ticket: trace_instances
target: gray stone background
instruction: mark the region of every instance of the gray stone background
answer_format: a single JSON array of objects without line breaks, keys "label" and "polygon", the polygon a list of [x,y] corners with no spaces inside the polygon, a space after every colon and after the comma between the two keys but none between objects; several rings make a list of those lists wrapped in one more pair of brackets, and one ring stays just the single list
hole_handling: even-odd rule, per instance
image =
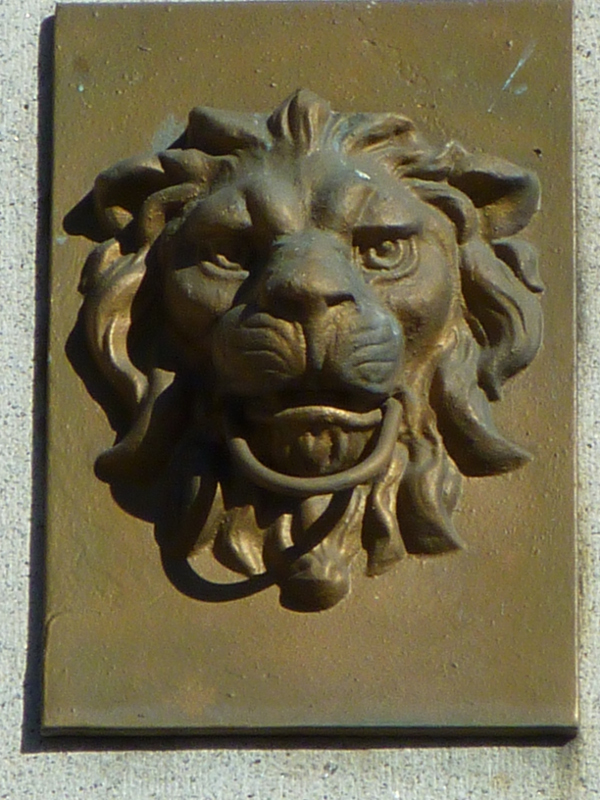
[{"label": "gray stone background", "polygon": [[600,295],[598,285],[600,225],[600,0],[575,0],[575,72],[578,208],[577,280],[578,290],[578,397],[581,733],[567,745],[543,744],[453,745],[400,742],[361,743],[307,740],[292,747],[284,741],[178,739],[170,740],[41,741],[37,732],[39,701],[38,632],[41,618],[40,589],[42,573],[40,546],[43,529],[43,379],[47,253],[45,244],[51,146],[49,138],[50,67],[48,25],[42,22],[54,13],[52,0],[0,0],[0,401],[0,615],[0,800],[96,798],[187,800],[277,800],[281,798],[335,800],[423,800],[481,798],[567,800],[600,797],[600,421],[599,347],[600,341]]}]

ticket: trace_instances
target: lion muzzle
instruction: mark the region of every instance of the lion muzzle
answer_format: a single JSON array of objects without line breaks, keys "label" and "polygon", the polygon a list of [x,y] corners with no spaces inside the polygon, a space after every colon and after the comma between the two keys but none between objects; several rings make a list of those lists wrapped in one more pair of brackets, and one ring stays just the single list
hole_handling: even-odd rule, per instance
[{"label": "lion muzzle", "polygon": [[[403,365],[403,338],[399,323],[379,304],[353,262],[351,247],[335,232],[308,230],[278,238],[250,296],[223,317],[214,336],[213,359],[224,396],[239,399],[236,425],[229,425],[231,451],[246,473],[257,483],[293,493],[315,492],[315,481],[325,492],[362,476],[367,478],[387,466],[398,429],[398,422],[384,424],[383,404],[399,390],[398,381]],[[278,474],[298,479],[298,486],[285,479],[276,478]],[[387,437],[379,435],[385,426]]]},{"label": "lion muzzle", "polygon": [[311,230],[278,238],[273,246],[271,256],[255,280],[253,292],[221,318],[214,335],[213,359],[224,393],[245,396],[261,395],[293,385],[297,391],[310,390],[317,398],[319,393],[335,393],[349,397],[375,398],[380,403],[398,389],[398,377],[402,371],[404,343],[399,323],[380,303],[353,262],[351,247],[338,235],[329,231]]}]

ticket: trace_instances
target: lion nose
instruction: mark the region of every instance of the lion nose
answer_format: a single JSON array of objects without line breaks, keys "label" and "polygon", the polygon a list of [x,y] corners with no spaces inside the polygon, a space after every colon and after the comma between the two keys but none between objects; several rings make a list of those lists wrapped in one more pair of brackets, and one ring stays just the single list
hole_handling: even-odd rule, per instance
[{"label": "lion nose", "polygon": [[271,257],[262,276],[258,292],[260,305],[263,309],[277,316],[303,321],[307,318],[324,313],[328,308],[347,302],[359,304],[365,286],[356,273],[348,247],[334,235],[320,231],[311,231],[281,237],[275,241]]}]

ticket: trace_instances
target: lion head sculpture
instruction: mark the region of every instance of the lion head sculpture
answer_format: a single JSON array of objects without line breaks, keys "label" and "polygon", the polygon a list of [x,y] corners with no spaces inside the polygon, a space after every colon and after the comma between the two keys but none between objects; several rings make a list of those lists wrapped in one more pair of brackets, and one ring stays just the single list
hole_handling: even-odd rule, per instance
[{"label": "lion head sculpture", "polygon": [[97,459],[97,474],[111,483],[157,480],[166,493],[160,545],[169,557],[183,559],[207,547],[221,564],[248,577],[266,575],[280,587],[283,606],[302,611],[328,609],[348,593],[351,560],[364,550],[367,575],[379,575],[406,555],[442,553],[462,546],[451,519],[460,494],[461,476],[493,475],[518,468],[529,456],[499,433],[489,412],[505,381],[530,363],[540,346],[542,326],[536,251],[518,235],[539,207],[539,185],[534,175],[500,159],[469,153],[454,142],[437,149],[423,140],[410,120],[394,113],[334,113],[324,100],[302,89],[268,115],[195,108],[179,145],[153,156],[128,159],[99,174],[93,190],[94,211],[106,235],[85,262],[80,289],[85,298],[82,313],[91,354],[130,416],[127,434]]}]

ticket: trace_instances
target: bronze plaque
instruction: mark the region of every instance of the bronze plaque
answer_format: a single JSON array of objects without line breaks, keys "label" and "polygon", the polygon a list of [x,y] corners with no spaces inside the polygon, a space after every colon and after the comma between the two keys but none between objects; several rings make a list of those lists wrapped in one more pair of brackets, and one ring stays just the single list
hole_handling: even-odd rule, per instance
[{"label": "bronze plaque", "polygon": [[48,515],[44,727],[45,733],[318,732],[379,733],[573,733],[576,727],[573,412],[573,283],[571,141],[571,7],[567,2],[502,3],[258,3],[59,7],[56,21],[55,140],[49,391]]}]

